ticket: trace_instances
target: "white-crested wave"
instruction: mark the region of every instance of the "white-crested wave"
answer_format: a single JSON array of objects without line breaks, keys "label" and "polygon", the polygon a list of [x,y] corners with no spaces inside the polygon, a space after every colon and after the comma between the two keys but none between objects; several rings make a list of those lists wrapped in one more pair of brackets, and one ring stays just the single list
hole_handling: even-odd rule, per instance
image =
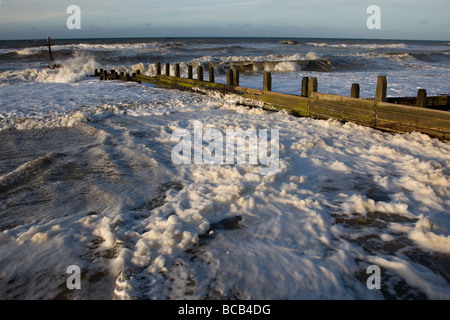
[{"label": "white-crested wave", "polygon": [[[145,51],[168,52],[169,49],[183,46],[183,44],[179,42],[150,42],[146,43],[128,43],[106,44],[93,44],[85,43],[62,45],[58,45],[56,44],[52,45],[52,52],[65,51],[70,51],[74,52],[81,51],[106,52],[114,52],[118,51],[121,52],[125,51],[130,52],[137,51],[135,52]],[[20,49],[16,49],[10,48],[0,49],[0,54],[15,54],[21,56],[28,56],[39,55],[48,53],[48,49],[44,44],[39,47],[31,47]]]},{"label": "white-crested wave", "polygon": [[143,43],[129,44],[125,43],[121,44],[88,44],[80,43],[82,44],[73,45],[69,46],[74,49],[92,50],[107,51],[126,50],[130,50],[151,49],[157,47],[158,47],[158,43]]},{"label": "white-crested wave", "polygon": [[322,42],[308,42],[307,45],[318,47],[344,48],[355,48],[376,49],[405,49],[409,46],[403,43],[381,44],[353,44],[349,43],[333,44]]},{"label": "white-crested wave", "polygon": [[8,52],[13,52],[19,55],[32,55],[40,52],[44,49],[40,48],[37,48],[38,47],[34,48],[26,48],[19,50],[13,50]]},{"label": "white-crested wave", "polygon": [[87,75],[92,74],[96,66],[96,62],[93,55],[76,52],[72,58],[68,59],[61,63],[60,63],[58,68],[52,69],[46,67],[38,68],[29,68],[21,70],[10,70],[0,73],[0,83],[18,82],[16,81],[25,82],[63,83],[77,82],[84,79]]},{"label": "white-crested wave", "polygon": [[232,67],[244,72],[259,72],[263,71],[276,72],[296,72],[302,70],[312,62],[322,62],[322,66],[329,64],[329,60],[323,59],[317,54],[313,52],[309,52],[305,54],[301,53],[291,54],[275,54],[256,56],[233,56],[217,57],[208,55],[200,57],[189,62],[188,64],[195,66],[201,65],[205,67],[214,67],[220,72],[225,72],[228,68]]},{"label": "white-crested wave", "polygon": [[279,61],[292,61],[305,60],[320,59],[320,55],[314,52],[309,52],[305,54],[301,53],[289,54],[275,54],[252,56],[230,56],[218,57],[207,55],[209,56],[203,56],[196,59],[192,60],[193,63],[197,62],[201,63],[202,62],[237,62],[246,61],[250,62]]}]

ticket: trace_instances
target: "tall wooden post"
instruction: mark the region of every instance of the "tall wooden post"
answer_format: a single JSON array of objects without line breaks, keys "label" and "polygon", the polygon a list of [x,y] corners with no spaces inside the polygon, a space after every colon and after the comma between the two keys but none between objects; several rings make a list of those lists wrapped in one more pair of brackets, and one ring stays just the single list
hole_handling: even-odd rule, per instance
[{"label": "tall wooden post", "polygon": [[180,64],[178,63],[176,63],[175,66],[175,77],[176,77],[180,78],[181,76]]},{"label": "tall wooden post", "polygon": [[[139,75],[141,74],[141,71],[140,70],[136,70],[136,74]],[[138,80],[137,82],[140,84],[141,84],[141,81]]]},{"label": "tall wooden post", "polygon": [[309,77],[303,77],[302,79],[301,96],[304,97],[308,97],[308,87]]},{"label": "tall wooden post", "polygon": [[360,98],[360,88],[359,84],[355,83],[353,85],[352,83],[351,92],[351,97],[354,98]]},{"label": "tall wooden post", "polygon": [[266,72],[264,73],[263,86],[263,90],[270,91],[272,90],[272,79],[271,74],[270,72]]},{"label": "tall wooden post", "polygon": [[209,81],[211,82],[215,82],[215,73],[214,73],[215,71],[213,67],[210,67],[209,70]]},{"label": "tall wooden post", "polygon": [[379,76],[377,82],[376,93],[375,97],[375,101],[380,102],[386,102],[387,100],[387,81],[386,76]]},{"label": "tall wooden post", "polygon": [[233,75],[233,83],[235,86],[239,86],[240,84],[240,75],[239,70],[235,69],[234,68]]},{"label": "tall wooden post", "polygon": [[427,91],[424,89],[419,89],[418,92],[417,97],[417,101],[416,106],[419,107],[426,108],[427,106]]},{"label": "tall wooden post", "polygon": [[234,85],[234,81],[233,83],[234,78],[233,73],[234,73],[232,69],[231,68],[227,70],[227,85]]},{"label": "tall wooden post", "polygon": [[168,63],[166,63],[165,68],[165,74],[168,76],[170,76],[170,64]]},{"label": "tall wooden post", "polygon": [[197,69],[197,77],[199,81],[203,81],[204,77],[203,76],[203,68],[202,66],[198,66]]},{"label": "tall wooden post", "polygon": [[156,75],[161,75],[161,64],[162,63],[158,62],[156,64]]},{"label": "tall wooden post", "polygon": [[312,92],[318,92],[318,82],[317,78],[313,77],[310,77],[308,83],[308,97],[310,97]]},{"label": "tall wooden post", "polygon": [[188,65],[188,79],[193,79],[193,67],[192,65]]}]

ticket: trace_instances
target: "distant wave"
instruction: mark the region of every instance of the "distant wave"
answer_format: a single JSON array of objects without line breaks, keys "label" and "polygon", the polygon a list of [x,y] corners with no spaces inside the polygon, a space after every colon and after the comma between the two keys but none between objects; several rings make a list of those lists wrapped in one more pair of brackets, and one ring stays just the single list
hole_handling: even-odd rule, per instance
[{"label": "distant wave", "polygon": [[361,52],[349,54],[345,56],[352,57],[360,57],[368,59],[386,59],[399,62],[404,61],[420,61],[429,63],[446,62],[450,59],[450,52],[448,51],[422,52],[424,53],[402,52],[373,52]]},{"label": "distant wave", "polygon": [[278,42],[280,43],[278,44],[283,45],[294,45],[301,44],[297,41],[291,40],[283,40]]},{"label": "distant wave", "polygon": [[[159,48],[177,48],[185,46],[185,44],[181,42],[150,42],[148,43],[131,43],[109,44],[84,44],[84,43],[73,45],[67,46],[73,49],[77,49],[97,51],[126,51],[143,50]],[[67,47],[66,45],[62,47]]]},{"label": "distant wave", "polygon": [[444,51],[442,52],[421,53],[415,53],[411,54],[411,56],[418,60],[431,63],[440,62],[448,62],[450,59],[450,51]]},{"label": "distant wave", "polygon": [[[155,50],[165,50],[169,48],[177,48],[185,46],[185,44],[178,42],[152,42],[148,43],[130,43],[108,44],[89,44],[85,43],[64,45],[52,45],[52,52],[64,52],[87,51],[107,51],[111,52],[130,51]],[[8,55],[27,56],[39,56],[43,54],[48,54],[48,48],[44,43],[41,47],[32,47],[20,49],[0,49],[0,56]]]},{"label": "distant wave", "polygon": [[317,71],[329,71],[332,67],[331,62],[326,59],[324,59],[312,52],[305,54],[295,54],[291,55],[273,54],[262,56],[232,56],[222,57],[206,56],[195,59],[189,63],[195,66],[201,65],[208,69],[211,67],[215,68],[220,73],[226,73],[229,68],[233,68],[245,73],[250,73],[267,71],[272,72],[294,72],[302,70]]},{"label": "distant wave", "polygon": [[385,49],[390,48],[405,49],[409,46],[403,43],[383,44],[375,44],[377,43],[369,44],[353,44],[349,43],[333,44],[322,42],[309,42],[305,44],[308,45],[318,47],[322,47],[343,48],[351,48],[351,47],[355,48],[376,49]]},{"label": "distant wave", "polygon": [[[32,60],[45,59],[49,59],[49,53],[48,49],[24,49],[22,50],[10,51],[6,53],[0,54],[0,59],[21,60],[28,61]],[[77,51],[65,49],[64,50],[52,51],[53,56],[55,59],[59,58],[59,59],[68,57]]]}]

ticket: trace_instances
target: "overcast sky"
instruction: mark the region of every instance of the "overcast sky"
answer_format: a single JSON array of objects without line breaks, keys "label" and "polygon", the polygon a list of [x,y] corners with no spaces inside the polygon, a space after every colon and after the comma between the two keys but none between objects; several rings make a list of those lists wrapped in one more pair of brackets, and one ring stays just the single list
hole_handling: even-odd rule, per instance
[{"label": "overcast sky", "polygon": [[[257,37],[307,37],[436,40],[450,40],[450,0],[256,0],[241,1],[235,0],[166,0],[162,1],[148,0],[112,0],[108,1],[88,0],[0,0],[0,40],[23,39],[43,39],[49,36],[53,38],[140,37],[220,37],[228,36]],[[381,10],[381,30],[369,30],[365,24],[370,16],[366,11],[370,5],[378,5]],[[81,9],[80,29],[69,29],[66,23],[71,14],[66,13],[69,5],[76,5]]]}]

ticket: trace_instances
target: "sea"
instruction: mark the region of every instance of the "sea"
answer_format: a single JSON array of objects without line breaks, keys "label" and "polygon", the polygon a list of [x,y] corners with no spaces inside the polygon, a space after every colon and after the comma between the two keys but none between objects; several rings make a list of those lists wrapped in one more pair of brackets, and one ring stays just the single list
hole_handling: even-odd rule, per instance
[{"label": "sea", "polygon": [[[102,81],[93,76],[95,68],[155,76],[157,62],[181,66],[181,76],[186,78],[188,65],[214,68],[216,82],[226,83],[226,71],[231,67],[240,70],[240,86],[262,89],[264,71],[272,72],[272,91],[300,95],[302,77],[317,77],[319,92],[349,96],[352,83],[360,84],[362,98],[374,98],[378,75],[387,76],[389,97],[415,97],[419,89],[426,89],[429,97],[450,94],[450,41],[433,41],[279,38],[129,38],[121,39],[52,39],[51,51],[58,68],[52,68],[46,39],[0,42],[0,299],[75,300],[400,300],[450,299],[450,144],[420,133],[387,133],[348,122],[294,117],[284,112],[273,112],[242,106],[237,96],[182,92],[134,82]],[[200,122],[204,130],[227,131],[278,132],[276,173],[261,175],[262,163],[175,163],[172,152],[180,146],[174,132],[194,133]],[[205,149],[212,149],[207,140],[202,142]]]}]

